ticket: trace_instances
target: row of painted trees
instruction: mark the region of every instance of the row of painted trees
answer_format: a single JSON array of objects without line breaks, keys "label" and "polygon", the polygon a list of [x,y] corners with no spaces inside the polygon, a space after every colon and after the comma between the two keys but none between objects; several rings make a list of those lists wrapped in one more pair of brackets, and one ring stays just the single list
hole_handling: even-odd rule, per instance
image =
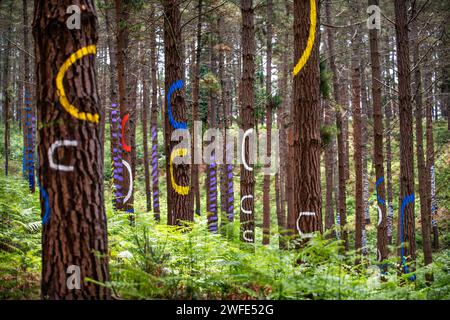
[{"label": "row of painted trees", "polygon": [[[104,21],[105,43],[97,47],[99,28],[94,0],[80,1],[81,29],[69,29],[67,25],[69,1],[39,1],[35,3],[33,26],[36,74],[31,73],[29,52],[22,52],[24,70],[23,87],[25,97],[32,97],[31,79],[34,78],[36,110],[30,98],[23,114],[24,146],[24,170],[34,192],[34,154],[35,132],[38,128],[38,174],[43,220],[43,244],[42,297],[47,298],[109,298],[109,291],[91,283],[84,283],[81,290],[68,290],[66,269],[70,265],[81,266],[81,277],[89,277],[103,282],[108,280],[107,241],[103,178],[105,123],[109,119],[114,202],[115,208],[128,212],[132,225],[135,218],[133,199],[137,160],[135,132],[140,112],[143,127],[144,169],[148,212],[153,210],[155,219],[160,221],[157,131],[163,128],[167,189],[167,223],[173,225],[194,220],[194,213],[200,213],[200,169],[199,165],[173,164],[172,159],[183,152],[174,148],[177,142],[170,140],[175,129],[193,130],[192,123],[206,114],[208,126],[224,130],[231,126],[231,114],[239,114],[238,124],[244,131],[258,127],[255,102],[255,66],[262,72],[257,55],[255,21],[255,3],[251,0],[240,0],[240,43],[234,43],[225,31],[232,27],[220,16],[226,13],[220,2],[199,0],[192,18],[183,24],[181,4],[174,0],[164,0],[162,7],[153,2],[144,8],[148,15],[139,22],[137,16],[144,6],[140,1],[97,2]],[[325,31],[320,33],[319,4],[317,0],[284,2],[282,11],[289,25],[276,28],[274,12],[280,11],[280,3],[265,2],[265,118],[269,151],[274,109],[281,142],[281,168],[275,177],[265,176],[263,184],[263,244],[270,242],[270,185],[275,185],[278,229],[280,233],[295,236],[325,229],[335,229],[336,219],[340,228],[332,236],[340,236],[347,251],[350,247],[348,234],[346,200],[350,168],[349,153],[349,113],[352,119],[355,181],[355,248],[364,253],[368,205],[367,167],[368,117],[373,119],[373,161],[375,168],[377,200],[380,218],[377,229],[377,249],[380,262],[389,256],[387,244],[392,242],[393,203],[390,135],[392,114],[398,114],[400,119],[400,185],[397,242],[403,272],[408,272],[415,255],[413,130],[412,103],[416,106],[416,147],[425,264],[431,262],[432,181],[430,171],[433,166],[432,102],[426,101],[426,161],[422,143],[422,78],[429,83],[432,75],[421,75],[421,63],[428,58],[418,44],[418,17],[427,7],[427,2],[413,1],[408,15],[407,1],[395,0],[396,49],[384,56],[380,55],[380,42],[389,47],[392,40],[388,32],[383,35],[377,28],[369,31],[372,101],[370,111],[361,46],[367,34],[363,23],[342,27],[341,35],[351,50],[349,72],[338,70],[346,63],[336,50],[336,28],[332,16],[338,10],[330,0],[322,3]],[[220,222],[233,221],[234,203],[233,166],[212,164],[206,170],[207,215],[209,230],[217,232]],[[240,208],[241,240],[254,243],[255,221],[255,172],[241,165],[240,172]],[[278,90],[281,97],[289,97],[289,87],[292,83],[292,100],[287,98],[277,107],[272,81],[275,34],[278,51]],[[4,119],[10,119],[8,84],[9,59],[4,60]],[[322,147],[324,151],[326,190],[325,218],[322,218],[322,194],[320,171]],[[202,70],[202,59],[208,60],[213,81],[218,78],[221,91],[205,85],[207,77]],[[351,0],[346,14],[356,22],[363,17],[363,5]],[[322,88],[325,65],[332,71],[332,97]],[[337,127],[337,137],[325,144],[321,126]],[[196,20],[196,29],[191,33],[195,43],[190,46],[184,38],[183,28]],[[162,45],[164,49],[164,91],[158,85],[161,77],[158,66]],[[9,121],[5,121],[5,168],[8,172]],[[23,25],[28,27],[27,0],[23,0]],[[24,49],[29,47],[29,30],[25,26],[23,36]],[[146,35],[133,27],[143,21],[146,25]],[[201,100],[201,78],[206,89],[206,102]],[[223,216],[219,219],[217,188],[221,191],[220,205]],[[325,46],[324,58],[320,64],[319,42]],[[293,40],[293,52],[279,47]],[[186,82],[190,84],[191,104],[187,99]],[[396,101],[389,95],[398,96],[398,112],[393,111]],[[398,74],[388,68],[396,61]],[[234,75],[226,65],[237,65]],[[6,40],[7,50],[12,50],[13,42]],[[378,0],[369,0],[367,5],[379,5]],[[245,158],[249,157],[249,143],[245,147]],[[201,103],[207,104],[207,112],[201,110]],[[411,73],[414,78],[414,90],[411,90]],[[383,120],[383,100],[387,119]],[[230,153],[225,142],[225,158]],[[14,4],[12,0],[8,7],[11,13]],[[11,39],[12,23],[7,32]],[[336,218],[333,209],[333,196],[336,208]],[[279,246],[287,247],[282,238]],[[187,58],[191,67],[185,70]],[[438,228],[433,228],[436,241]],[[411,65],[409,48],[413,50]],[[346,107],[351,99],[351,111]],[[140,110],[136,106],[142,100]]]}]

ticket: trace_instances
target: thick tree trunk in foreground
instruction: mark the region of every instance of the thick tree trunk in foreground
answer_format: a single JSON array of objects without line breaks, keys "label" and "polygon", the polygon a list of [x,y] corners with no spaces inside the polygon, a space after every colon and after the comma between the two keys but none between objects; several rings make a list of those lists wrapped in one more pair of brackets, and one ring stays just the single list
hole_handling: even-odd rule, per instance
[{"label": "thick tree trunk in foreground", "polygon": [[[45,126],[40,131],[39,155],[40,161],[39,171],[41,195],[41,206],[43,214],[42,262],[42,275],[41,294],[43,299],[107,299],[111,295],[105,287],[83,281],[88,277],[100,282],[108,281],[107,244],[106,220],[103,193],[103,165],[100,139],[99,116],[100,105],[97,90],[95,63],[95,56],[97,37],[97,18],[93,1],[87,0],[80,1],[83,8],[83,28],[71,31],[66,26],[66,9],[72,1],[61,1],[57,4],[42,0],[35,3],[34,34],[36,46],[38,121]],[[49,126],[44,125],[59,120],[61,124]]]},{"label": "thick tree trunk in foreground", "polygon": [[395,0],[395,10],[396,32],[397,52],[399,91],[400,140],[400,184],[399,211],[397,243],[400,247],[398,251],[401,261],[403,273],[407,273],[413,270],[415,266],[409,266],[408,263],[415,260],[415,231],[414,208],[414,192],[413,151],[412,108],[411,99],[409,49],[407,5],[406,0]]},{"label": "thick tree trunk in foreground", "polygon": [[166,174],[168,185],[168,208],[167,212],[168,216],[167,220],[169,225],[176,225],[181,223],[181,221],[193,221],[193,214],[190,208],[189,202],[190,184],[190,170],[189,165],[186,160],[181,163],[176,163],[177,158],[183,157],[190,152],[186,148],[174,147],[180,142],[176,141],[171,141],[172,132],[176,129],[187,130],[187,119],[184,95],[183,70],[183,61],[180,55],[181,51],[181,14],[178,0],[164,0],[163,4],[165,16],[164,23],[164,42],[165,64],[165,91],[166,95],[165,104],[167,113],[165,119],[166,149],[166,166],[167,170]]},{"label": "thick tree trunk in foreground", "polygon": [[[292,113],[293,129],[293,163],[294,211],[297,229],[302,241],[310,237],[312,232],[318,231],[322,232],[321,202],[322,198],[320,178],[320,148],[321,144],[320,129],[320,97],[319,50],[318,39],[312,45],[309,58],[303,68],[294,68],[293,92],[294,96]],[[319,32],[313,21],[317,20],[317,1],[308,1],[294,0],[294,60],[297,66],[303,52],[307,55],[308,45],[308,39],[312,40],[311,34]]]}]

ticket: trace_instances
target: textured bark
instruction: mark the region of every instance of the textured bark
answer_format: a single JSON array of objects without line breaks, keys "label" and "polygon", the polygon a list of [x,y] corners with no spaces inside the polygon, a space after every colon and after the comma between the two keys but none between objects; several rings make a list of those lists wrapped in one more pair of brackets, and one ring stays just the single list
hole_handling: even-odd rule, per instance
[{"label": "textured bark", "polygon": [[[412,270],[406,265],[410,261],[415,261],[415,237],[414,200],[413,145],[412,114],[410,76],[409,47],[407,7],[406,0],[395,0],[395,10],[397,53],[399,89],[399,105],[400,127],[400,188],[398,230],[397,242],[400,247],[398,251],[402,264],[402,269],[405,274]],[[412,197],[412,203],[407,202]]]},{"label": "textured bark", "polygon": [[[5,128],[4,131],[4,148],[5,170],[5,176],[8,176],[9,166],[10,128],[10,112],[12,96],[11,90],[10,75],[10,59],[12,48],[11,41],[8,39],[11,39],[13,23],[12,24],[12,20],[8,25],[7,33],[7,37],[6,52],[4,56],[4,64],[3,87],[3,95],[4,103],[3,101],[4,123]],[[11,17],[13,9],[13,1],[11,1],[9,7],[9,11],[8,15]]]},{"label": "textured bark", "polygon": [[113,207],[116,209],[120,207],[120,204],[123,200],[122,186],[121,182],[123,178],[122,149],[121,144],[121,137],[122,133],[121,126],[120,110],[118,108],[117,80],[116,69],[117,65],[116,60],[116,51],[113,42],[114,42],[112,32],[114,24],[114,15],[112,11],[114,9],[106,9],[105,16],[105,21],[107,36],[107,43],[109,55],[109,91],[111,107],[110,122],[110,150],[112,162],[113,178],[112,180],[113,184]]},{"label": "textured bark", "polygon": [[[241,107],[240,112],[241,128],[244,132],[255,127],[255,116],[253,102],[253,93],[255,66],[254,60],[255,48],[254,13],[253,0],[241,0],[242,26],[241,38],[242,58],[243,62],[242,65],[243,69],[240,89],[241,95]],[[252,198],[246,198],[241,205],[240,216],[240,236],[242,241],[253,243],[255,238],[254,213],[254,184],[255,186],[254,172],[246,169],[242,163],[240,170],[241,174],[240,189],[241,201],[243,197],[249,196]],[[246,139],[243,157],[249,162],[250,151],[249,144],[249,139]],[[245,213],[250,211],[251,214]],[[254,166],[250,165],[251,169]]]},{"label": "textured bark", "polygon": [[[24,73],[25,104],[24,121],[23,125],[24,131],[25,162],[26,168],[26,177],[28,181],[29,189],[33,194],[35,191],[35,166],[34,162],[35,154],[35,145],[36,121],[35,114],[34,99],[32,99],[30,69],[30,61],[28,53],[23,53]],[[23,0],[23,28],[24,49],[29,51],[29,30],[30,32],[28,17],[28,9],[27,0]]]},{"label": "textured bark", "polygon": [[[322,232],[321,200],[320,165],[320,148],[321,144],[320,129],[320,95],[319,48],[318,39],[313,47],[310,57],[304,67],[293,79],[293,88],[294,96],[292,113],[293,129],[293,165],[294,209],[295,219],[298,223],[297,233],[302,234],[307,234],[317,231]],[[306,46],[310,27],[310,4],[306,1],[294,0],[294,61],[298,61]],[[315,213],[312,215],[300,216],[300,213]]]},{"label": "textured bark", "polygon": [[[132,154],[134,147],[132,140],[133,123],[134,113],[129,105],[127,73],[128,69],[128,58],[127,54],[128,50],[129,24],[129,20],[130,0],[116,0],[115,4],[116,14],[116,27],[117,45],[116,58],[117,62],[119,103],[122,135],[121,140],[122,160],[129,164],[133,174],[133,159]],[[123,195],[122,200],[117,205],[117,209],[126,211],[130,214],[129,217],[131,224],[134,220],[133,197],[133,189],[130,197],[125,203],[125,196],[133,187],[132,178],[124,165],[123,170],[123,178],[120,184]],[[124,145],[131,146],[131,149],[126,149]],[[125,121],[127,117],[129,120]]]},{"label": "textured bark", "polygon": [[159,183],[158,154],[158,106],[157,97],[158,91],[157,82],[157,59],[156,36],[156,22],[154,5],[152,5],[151,16],[152,21],[150,27],[150,55],[151,77],[152,96],[151,101],[151,128],[152,150],[152,180],[153,202],[153,207],[154,217],[156,221],[160,221]]},{"label": "textured bark", "polygon": [[[355,250],[357,251],[364,250],[363,245],[364,214],[363,191],[363,177],[362,144],[361,111],[361,105],[360,62],[360,54],[361,30],[358,28],[353,35],[352,40],[352,60],[351,64],[352,74],[352,113],[354,153],[353,157],[355,170]],[[353,18],[358,19],[360,18],[358,4],[352,6]],[[358,257],[356,263],[360,262]]]},{"label": "textured bark", "polygon": [[[326,147],[324,156],[325,168],[326,192],[325,226],[325,230],[332,230],[332,231],[329,237],[335,237],[335,232],[333,229],[335,222],[334,216],[333,193],[333,182],[334,162],[335,147],[334,138],[331,139]],[[331,106],[330,101],[325,101],[324,106],[324,125],[328,126],[332,126],[333,116],[334,113]]]},{"label": "textured bark", "polygon": [[[278,205],[277,210],[277,219],[279,238],[279,248],[283,249],[287,248],[287,227],[286,204],[286,193],[287,187],[286,185],[287,167],[286,163],[287,159],[287,138],[285,125],[289,109],[288,86],[288,76],[290,78],[288,62],[288,57],[289,51],[286,47],[283,52],[282,61],[282,68],[278,68],[282,70],[282,77],[280,80],[280,92],[282,99],[282,103],[277,111],[277,125],[279,130],[280,156],[280,169],[275,178],[276,183],[275,187],[276,191],[276,197]],[[290,12],[287,0],[284,0],[286,17],[289,18]],[[289,44],[289,38],[290,30],[286,30],[284,33],[284,42]]]},{"label": "textured bark", "polygon": [[[326,208],[325,229],[329,230],[333,228],[335,224],[334,219],[333,196],[333,190],[334,182],[333,183],[335,145],[334,138],[327,147],[325,151],[326,196]],[[329,27],[326,30],[327,49],[330,57],[329,62],[330,69],[333,75],[333,87],[334,99],[336,103],[339,101],[339,91],[338,76],[336,68],[334,45],[334,38],[335,34]],[[327,101],[325,113],[325,125],[331,126],[333,116],[332,105]],[[325,3],[326,23],[332,26],[331,11],[331,1],[327,0]],[[336,235],[333,229],[332,238]]]},{"label": "textured bark", "polygon": [[[377,257],[378,261],[384,261],[388,256],[388,251],[387,224],[384,170],[384,162],[383,129],[382,102],[381,81],[382,77],[381,72],[379,48],[379,37],[377,29],[371,29],[369,32],[370,50],[371,56],[372,82],[373,115],[374,125],[374,146],[373,150],[376,179],[377,204],[379,212],[379,217],[377,225]],[[369,0],[367,5],[379,5],[379,0]]]},{"label": "textured bark", "polygon": [[[218,215],[217,182],[217,169],[216,154],[214,150],[211,154],[210,163],[207,168],[207,173],[205,182],[207,197],[207,210],[208,228],[210,232],[216,233],[218,230]],[[216,129],[218,102],[213,88],[209,88],[209,94],[208,120],[209,128]],[[217,75],[217,56],[214,48],[216,40],[215,37],[216,29],[215,31],[211,24],[209,40],[210,48],[209,46],[210,58],[210,69],[215,78]]]},{"label": "textured bark", "polygon": [[[193,101],[192,106],[192,118],[193,122],[199,121],[199,92],[200,62],[202,47],[202,0],[198,0],[197,13],[198,17],[197,26],[197,32],[196,37],[197,39],[195,65],[194,68],[192,97]],[[200,216],[201,210],[199,176],[199,165],[193,164],[191,168],[191,172],[192,180],[191,184],[192,207],[195,203],[195,213]],[[201,145],[201,141],[197,142],[193,133],[193,127],[191,136],[193,137],[191,153],[193,156],[195,145],[197,144]]]},{"label": "textured bark", "polygon": [[[150,165],[148,145],[148,120],[149,98],[150,97],[149,90],[149,74],[145,68],[141,70],[142,78],[142,85],[143,83],[142,94],[143,94],[141,115],[142,119],[142,126],[144,158],[144,172],[145,182],[146,198],[146,202],[147,212],[151,211],[152,205],[151,189],[150,176]],[[143,57],[142,56],[141,61],[146,65],[148,64],[148,60],[145,53],[145,48],[141,48]]]},{"label": "textured bark", "polygon": [[[165,17],[164,22],[164,42],[165,64],[165,93],[169,92],[169,89],[175,82],[183,79],[182,58],[180,54],[181,50],[180,46],[181,42],[181,13],[179,7],[179,2],[175,0],[165,0],[163,3]],[[175,186],[171,183],[167,188],[168,198],[168,208],[167,212],[168,216],[167,220],[169,225],[176,225],[181,224],[181,221],[193,221],[193,214],[190,208],[189,201],[190,203],[189,194],[193,190],[189,190],[187,194],[181,194],[174,189]],[[186,123],[187,119],[185,109],[184,89],[174,91],[171,97],[171,103],[173,118],[178,122]],[[171,141],[171,136],[172,132],[175,128],[169,122],[169,117],[166,113],[165,119],[166,157],[166,172],[167,182],[171,181],[170,164],[170,157],[175,148],[178,143],[177,141]],[[177,164],[173,163],[173,177],[178,186],[190,187],[190,179],[189,175],[190,171],[189,164]],[[168,100],[165,98],[165,108],[168,112]]]},{"label": "textured bark", "polygon": [[[420,43],[418,37],[418,28],[417,21],[414,21],[411,28],[411,37],[413,45],[413,64],[416,66],[413,74],[415,86],[414,87],[415,117],[416,124],[415,128],[416,138],[416,150],[417,164],[419,183],[420,208],[421,216],[421,222],[422,240],[424,255],[424,264],[427,265],[432,262],[431,239],[431,200],[427,191],[429,180],[429,172],[427,169],[425,162],[423,144],[423,130],[422,123],[423,119],[422,112],[423,107],[422,84],[421,66],[419,65],[420,51]],[[413,1],[411,15],[415,16],[417,11],[416,2]]]},{"label": "textured bark", "polygon": [[[231,155],[231,144],[227,141],[226,130],[230,127],[231,123],[232,104],[231,97],[231,80],[225,66],[230,58],[229,51],[232,51],[228,46],[224,44],[224,20],[219,14],[218,21],[218,31],[220,47],[219,50],[219,78],[222,90],[221,89],[222,120],[220,125],[223,139],[223,155],[225,160],[222,166],[221,179],[221,203],[222,209],[221,226],[225,225],[229,222],[233,221],[234,217],[234,194],[233,171],[233,167]],[[228,234],[227,229],[221,227],[222,234]]]},{"label": "textured bark", "polygon": [[[80,120],[73,117],[61,107],[56,107],[59,103],[55,81],[58,70],[55,66],[60,66],[76,51],[83,47],[97,44],[97,18],[93,1],[81,1],[83,12],[83,26],[81,30],[70,31],[66,26],[66,7],[72,5],[70,1],[51,2],[42,0],[35,3],[34,34],[36,49],[36,67],[38,119],[40,123],[45,124],[54,121],[62,121],[59,126],[44,126],[40,131],[39,153],[40,163],[39,173],[41,192],[41,208],[44,213],[49,205],[49,217],[45,213],[42,240],[42,271],[41,294],[43,299],[106,299],[111,295],[106,288],[90,282],[85,282],[83,278],[88,277],[100,282],[108,281],[106,214],[104,206],[103,185],[103,167],[99,124]],[[89,55],[74,63],[67,71],[64,82],[67,98],[84,112],[99,113],[100,107],[97,91],[95,57]],[[57,148],[52,156],[54,161],[61,164],[74,166],[72,171],[61,171],[56,169],[49,158],[49,148],[58,140],[75,140],[78,146]],[[77,265],[80,269],[81,289],[69,289],[68,283],[70,274],[65,273],[70,265]]]},{"label": "textured bark", "polygon": [[[266,56],[267,54],[266,69],[266,95],[267,99],[266,104],[266,110],[267,150],[267,156],[271,158],[271,139],[272,117],[272,79],[271,81],[272,73],[272,40],[273,26],[272,28],[273,20],[273,0],[267,0],[267,20],[266,33],[267,49]],[[271,183],[270,175],[265,175],[263,185],[263,244],[270,244],[270,210],[271,212],[270,203],[270,181]]]}]

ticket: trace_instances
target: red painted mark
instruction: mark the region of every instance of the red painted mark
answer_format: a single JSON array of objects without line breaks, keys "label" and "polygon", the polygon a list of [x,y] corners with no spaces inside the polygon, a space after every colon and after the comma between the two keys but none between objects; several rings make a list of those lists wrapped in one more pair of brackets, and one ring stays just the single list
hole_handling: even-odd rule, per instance
[{"label": "red painted mark", "polygon": [[129,114],[125,114],[122,120],[122,143],[123,149],[127,152],[131,152],[131,146],[127,145],[125,141],[125,125],[129,118]]}]

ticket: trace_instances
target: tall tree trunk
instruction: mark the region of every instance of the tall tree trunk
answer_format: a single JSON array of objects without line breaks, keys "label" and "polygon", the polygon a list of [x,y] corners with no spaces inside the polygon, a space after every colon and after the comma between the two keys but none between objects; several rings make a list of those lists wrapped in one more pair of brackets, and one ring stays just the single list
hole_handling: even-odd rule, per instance
[{"label": "tall tree trunk", "polygon": [[[392,176],[392,171],[391,167],[392,159],[391,136],[392,101],[392,99],[390,96],[391,92],[388,88],[386,96],[388,100],[385,107],[386,125],[387,134],[386,135],[386,171],[387,193],[387,205],[388,209],[387,216],[387,231],[388,245],[392,244],[393,226],[393,222],[394,212],[393,205],[394,197],[393,199]],[[391,60],[389,35],[386,35],[385,45],[388,52],[385,56],[386,58],[386,71],[387,75],[386,83],[389,89],[393,82],[393,78],[391,75],[391,71],[392,62]]]},{"label": "tall tree trunk", "polygon": [[[418,30],[419,28],[417,20],[413,22],[411,30],[411,36],[413,44],[413,63],[415,66],[414,75],[414,91],[416,130],[416,152],[419,183],[420,206],[421,218],[422,239],[424,255],[424,264],[427,265],[432,262],[431,237],[431,200],[428,194],[429,173],[426,166],[425,162],[423,146],[423,130],[422,123],[423,119],[422,114],[423,105],[421,68],[419,64],[420,54],[420,43],[418,37]],[[412,2],[412,8],[411,15],[415,16],[417,12],[416,1]],[[430,275],[426,276],[430,279]]]},{"label": "tall tree trunk", "polygon": [[[10,119],[11,97],[12,95],[10,85],[11,87],[10,78],[10,58],[12,49],[11,38],[13,24],[11,20],[8,25],[7,32],[7,37],[6,51],[4,55],[4,64],[3,87],[3,97],[4,101],[3,105],[5,130],[4,133],[4,146],[5,168],[5,176],[7,176],[9,171],[10,137]],[[11,17],[13,10],[13,1],[11,1],[9,7],[9,11],[8,16]]]},{"label": "tall tree trunk", "polygon": [[[273,30],[272,26],[273,22],[273,0],[268,0],[266,9],[267,19],[267,26],[266,30],[267,44],[266,78],[266,112],[267,152],[267,156],[271,158],[271,139],[272,117],[272,79],[271,81],[272,73],[272,36]],[[263,244],[269,244],[270,240],[270,210],[271,212],[270,203],[270,175],[264,175],[263,190]],[[269,163],[268,167],[270,167]]]},{"label": "tall tree trunk", "polygon": [[107,36],[107,43],[109,55],[109,81],[111,110],[110,117],[110,149],[113,173],[113,207],[116,209],[120,208],[120,205],[123,201],[124,195],[122,191],[122,186],[124,166],[122,162],[122,152],[121,141],[122,134],[121,125],[120,110],[118,110],[117,80],[116,69],[117,65],[116,58],[117,53],[114,46],[112,32],[114,21],[113,9],[107,8],[105,14],[105,21]]},{"label": "tall tree trunk", "polygon": [[156,221],[160,221],[160,212],[159,189],[159,179],[158,158],[159,160],[158,151],[158,106],[157,97],[158,91],[157,82],[157,65],[156,30],[155,5],[152,4],[151,14],[150,37],[150,55],[151,77],[152,94],[151,119],[151,128],[152,150],[152,180],[153,202],[153,207],[154,217]]},{"label": "tall tree trunk", "polygon": [[[149,98],[150,95],[149,90],[149,73],[147,72],[147,68],[143,68],[141,71],[142,75],[142,85],[143,83],[142,94],[143,94],[141,115],[142,119],[143,140],[144,160],[144,170],[145,182],[146,198],[146,202],[147,212],[151,211],[152,206],[151,195],[150,170],[150,164],[148,146],[148,120]],[[148,59],[146,57],[145,49],[143,46],[141,49],[142,58],[141,61],[147,66]]]},{"label": "tall tree trunk", "polygon": [[[433,249],[436,250],[439,248],[439,242],[438,227],[436,219],[437,210],[435,188],[435,174],[434,147],[433,124],[433,114],[432,110],[433,106],[432,96],[432,92],[431,90],[429,97],[426,101],[426,166],[429,171],[429,176],[428,193],[430,197],[431,215],[431,220],[433,235]],[[430,84],[432,83],[432,71],[428,69],[425,73],[425,83]]]},{"label": "tall tree trunk", "polygon": [[[283,99],[281,105],[277,111],[277,125],[279,130],[280,156],[280,169],[275,178],[276,182],[275,188],[278,206],[277,209],[277,219],[279,238],[279,248],[283,249],[287,248],[287,228],[286,205],[286,185],[287,167],[286,163],[287,157],[287,138],[285,126],[289,107],[288,88],[288,79],[289,75],[288,57],[289,51],[286,47],[283,52],[282,61],[282,68],[278,68],[282,70],[282,77],[280,80],[280,94]],[[284,42],[285,44],[289,43],[289,38],[290,30],[286,30],[284,34]],[[288,2],[285,0],[285,12],[288,19],[290,12],[288,6]]]},{"label": "tall tree trunk", "polygon": [[[332,230],[335,224],[334,219],[333,191],[333,185],[334,159],[334,138],[331,139],[326,147],[324,158],[325,162],[326,198],[325,221],[325,230]],[[333,114],[332,107],[329,101],[325,101],[324,109],[325,115],[324,124],[331,127],[333,119]],[[335,237],[335,231],[333,230],[330,235],[330,237]]]},{"label": "tall tree trunk", "polygon": [[415,231],[414,208],[414,197],[413,146],[412,113],[411,99],[410,78],[409,47],[407,5],[406,0],[395,0],[395,10],[397,53],[399,90],[400,138],[400,210],[398,222],[398,244],[400,248],[398,251],[401,261],[403,273],[407,273],[413,270],[414,266],[409,270],[408,261],[415,261]]},{"label": "tall tree trunk", "polygon": [[[387,219],[386,210],[384,168],[383,126],[381,82],[382,76],[380,63],[379,42],[378,29],[371,29],[369,32],[370,50],[371,54],[372,84],[373,113],[374,127],[374,146],[373,150],[376,179],[377,206],[378,210],[377,237],[377,260],[381,262],[388,257]],[[368,5],[379,5],[379,0],[369,0]],[[385,266],[382,270],[385,271]]]},{"label": "tall tree trunk", "polygon": [[[362,143],[361,112],[361,105],[360,62],[359,58],[360,54],[361,31],[359,27],[352,36],[352,60],[351,64],[352,74],[352,112],[354,153],[355,181],[355,250],[357,251],[364,250],[363,243],[364,216],[363,189],[363,178]],[[358,4],[352,4],[353,19],[360,19]],[[357,258],[356,263],[360,262],[359,258]]]},{"label": "tall tree trunk", "polygon": [[[217,191],[217,168],[216,153],[214,149],[211,153],[210,163],[207,168],[207,174],[205,180],[207,199],[207,210],[208,228],[210,232],[216,233],[218,230],[218,211],[217,204],[218,206]],[[209,92],[208,123],[210,129],[216,129],[216,125],[218,106],[215,90],[210,87]],[[209,42],[210,60],[210,70],[215,78],[217,74],[217,56],[214,49],[215,41],[215,35],[216,31],[211,23],[210,28]],[[211,144],[216,143],[217,137],[214,137],[214,142],[211,141]]]},{"label": "tall tree trunk", "polygon": [[[30,192],[35,193],[35,166],[34,162],[35,154],[35,143],[36,123],[34,103],[33,104],[34,99],[31,98],[31,93],[30,61],[27,52],[23,53],[24,73],[25,104],[24,121],[23,125],[24,129],[24,141],[25,151],[26,171]],[[23,0],[23,24],[24,50],[30,50],[29,45],[29,30],[30,32],[28,17],[28,9],[27,0]]]},{"label": "tall tree trunk", "polygon": [[[370,224],[369,190],[368,165],[368,159],[369,147],[368,143],[369,139],[369,131],[367,127],[368,123],[369,106],[367,89],[366,85],[365,64],[365,58],[367,57],[364,46],[360,46],[360,68],[361,100],[361,144],[363,180],[363,210],[364,214],[363,221],[363,250],[364,254],[367,254],[367,244],[366,225]],[[360,27],[361,35],[361,40],[363,36],[362,29]]]},{"label": "tall tree trunk", "polygon": [[[334,99],[338,105],[336,108],[336,126],[338,131],[337,136],[338,162],[338,172],[339,184],[337,198],[337,219],[339,222],[341,229],[340,234],[344,242],[344,246],[345,250],[348,250],[348,238],[347,231],[342,230],[346,223],[346,203],[345,162],[345,151],[344,134],[342,120],[342,113],[341,109],[343,102],[341,92],[343,88],[339,83],[339,76],[336,65],[335,52],[334,35],[330,28],[327,28],[327,42],[329,53],[329,57],[330,69],[332,73],[332,79]],[[326,19],[328,25],[333,25],[331,10],[331,0],[325,1]]]},{"label": "tall tree trunk", "polygon": [[183,163],[176,163],[176,159],[188,154],[190,152],[185,148],[175,148],[179,141],[171,141],[172,131],[176,129],[187,130],[187,118],[185,110],[185,103],[183,85],[183,63],[180,46],[181,42],[181,15],[178,0],[164,0],[163,4],[165,17],[164,22],[164,42],[165,64],[165,90],[166,94],[165,107],[167,114],[165,118],[166,150],[166,164],[167,170],[166,175],[168,184],[170,180],[170,186],[168,186],[168,208],[167,212],[168,216],[167,220],[169,225],[177,225],[184,221],[193,221],[193,215],[189,205],[190,181],[189,175],[190,171],[189,164],[182,160]]},{"label": "tall tree trunk", "polygon": [[[58,126],[44,126],[40,131],[39,153],[40,163],[39,175],[41,194],[41,209],[43,213],[42,264],[41,296],[45,299],[106,299],[110,297],[109,289],[83,280],[88,277],[100,282],[109,281],[107,257],[107,236],[103,189],[103,155],[100,139],[99,116],[100,106],[96,78],[95,57],[97,38],[97,17],[93,1],[84,0],[80,3],[83,7],[83,26],[80,30],[70,31],[66,26],[66,7],[72,4],[69,0],[56,3],[42,0],[35,3],[34,31],[37,66],[36,70],[38,118],[40,123],[44,124],[59,120],[63,124]],[[74,206],[74,198],[77,202]]]},{"label": "tall tree trunk", "polygon": [[[253,93],[255,66],[254,60],[255,48],[254,13],[253,0],[241,0],[242,25],[241,38],[241,42],[243,65],[242,79],[240,88],[241,94],[241,108],[240,113],[241,123],[241,127],[245,133],[255,126],[255,115],[253,103]],[[241,172],[240,190],[241,202],[240,216],[241,230],[240,236],[242,241],[253,243],[255,238],[254,213],[254,187],[255,181],[252,163],[247,168],[241,163],[240,173]],[[240,156],[249,163],[250,149],[250,142],[251,136],[244,141],[244,153]]]},{"label": "tall tree trunk", "polygon": [[[320,165],[320,148],[321,144],[320,131],[320,96],[319,47],[315,42],[312,35],[318,33],[316,29],[317,17],[317,0],[306,1],[294,0],[294,61],[298,62],[294,70],[293,89],[294,95],[292,115],[293,125],[293,164],[293,184],[295,192],[294,201],[294,210],[298,232],[303,241],[310,237],[312,232],[318,231],[322,232],[321,200]],[[305,54],[311,54],[303,66],[301,57]]]},{"label": "tall tree trunk", "polygon": [[[199,91],[200,63],[202,47],[202,0],[198,0],[197,13],[198,17],[197,26],[197,31],[196,38],[197,36],[196,54],[194,70],[193,81],[192,100],[193,98],[192,109],[192,119],[194,124],[196,120],[199,121]],[[199,178],[199,165],[193,163],[191,169],[192,182],[191,183],[192,191],[191,189],[192,205],[193,207],[195,202],[195,213],[200,216],[201,210]],[[191,150],[191,154],[194,155],[194,151],[196,147],[201,147],[201,141],[197,141],[192,127],[192,132],[191,136],[193,137]]]},{"label": "tall tree trunk", "polygon": [[133,198],[133,163],[132,150],[133,146],[132,141],[132,125],[134,114],[129,106],[129,98],[127,93],[128,83],[127,79],[128,63],[128,58],[127,54],[128,50],[130,0],[115,0],[117,31],[116,29],[117,43],[117,50],[116,54],[118,75],[119,102],[122,135],[121,140],[123,171],[123,178],[121,182],[121,190],[123,193],[123,198],[117,205],[117,209],[125,211],[129,213],[130,222],[133,223],[134,219]]}]

